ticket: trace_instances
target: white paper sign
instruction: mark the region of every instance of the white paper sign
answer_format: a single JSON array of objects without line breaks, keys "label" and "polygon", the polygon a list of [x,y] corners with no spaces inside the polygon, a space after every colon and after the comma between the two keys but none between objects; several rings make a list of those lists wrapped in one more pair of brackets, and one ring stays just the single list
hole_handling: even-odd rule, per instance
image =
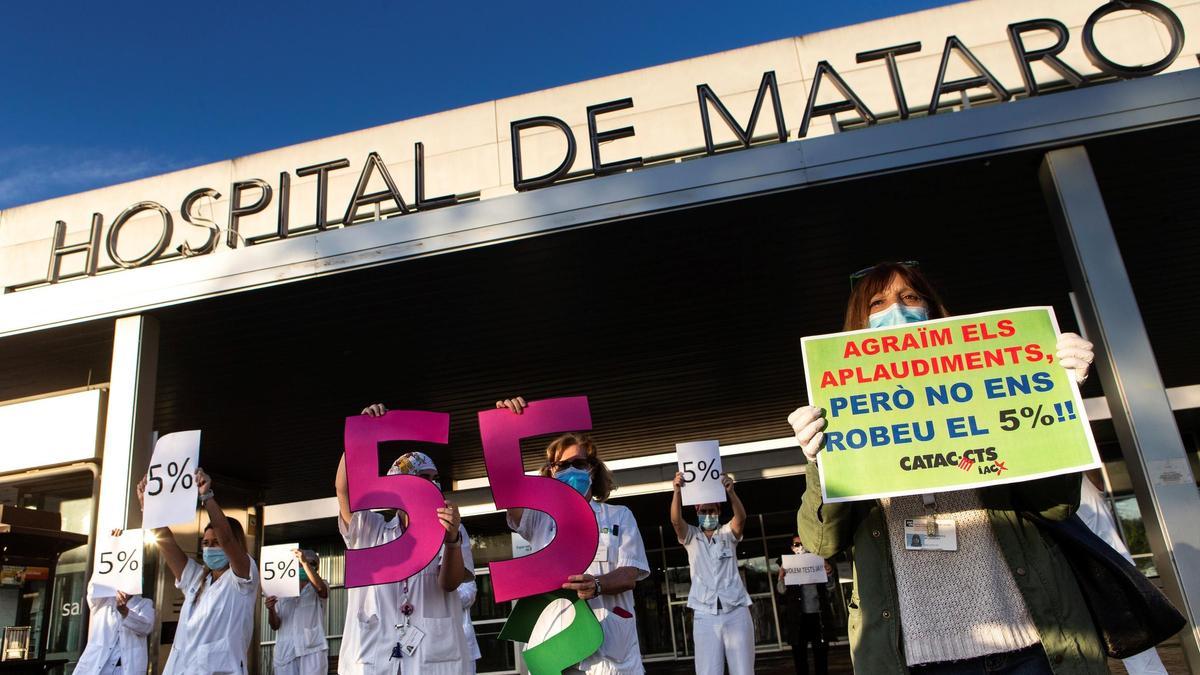
[{"label": "white paper sign", "polygon": [[293,552],[299,545],[295,543],[267,546],[262,547],[261,552],[260,575],[263,596],[274,596],[278,598],[291,597],[298,597],[300,590],[299,570],[300,564]]},{"label": "white paper sign", "polygon": [[130,595],[140,595],[142,591],[142,572],[144,545],[142,529],[125,530],[118,538],[107,534],[97,538],[96,555],[92,578],[94,597],[114,597],[119,590]]},{"label": "white paper sign", "polygon": [[514,532],[511,536],[512,558],[517,558],[529,555],[533,552],[532,543],[526,540],[518,534]]},{"label": "white paper sign", "polygon": [[790,554],[782,556],[782,561],[785,572],[785,585],[797,585],[821,583],[826,583],[828,578],[825,569],[825,561],[819,555],[809,553],[794,555]]},{"label": "white paper sign", "polygon": [[198,492],[195,483],[195,472],[198,466],[201,430],[192,430],[168,434],[159,438],[155,446],[147,473],[143,520],[143,528],[150,529],[194,522],[196,518]]},{"label": "white paper sign", "polygon": [[682,488],[682,504],[688,505],[726,502],[726,492],[721,482],[722,468],[718,441],[712,440],[676,444],[678,471],[682,474],[685,482]]}]

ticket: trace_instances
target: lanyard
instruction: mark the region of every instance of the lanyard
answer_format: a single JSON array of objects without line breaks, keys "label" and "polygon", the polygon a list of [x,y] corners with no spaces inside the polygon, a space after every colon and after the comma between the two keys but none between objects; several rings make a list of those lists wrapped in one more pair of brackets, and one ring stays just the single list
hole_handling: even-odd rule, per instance
[{"label": "lanyard", "polygon": [[936,536],[938,533],[938,529],[936,513],[936,504],[935,495],[931,494],[922,494],[921,498],[928,518],[927,523],[927,534],[930,536]]}]

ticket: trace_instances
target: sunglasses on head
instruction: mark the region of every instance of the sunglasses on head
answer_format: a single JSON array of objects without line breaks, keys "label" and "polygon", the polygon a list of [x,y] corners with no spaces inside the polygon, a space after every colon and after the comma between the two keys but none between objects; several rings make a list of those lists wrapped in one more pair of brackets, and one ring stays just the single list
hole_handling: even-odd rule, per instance
[{"label": "sunglasses on head", "polygon": [[553,472],[560,472],[570,468],[574,468],[582,470],[589,470],[591,466],[590,460],[586,458],[576,458],[569,460],[564,460],[556,462],[552,462],[547,465]]},{"label": "sunglasses on head", "polygon": [[[864,277],[868,275],[881,265],[873,265],[852,273],[849,277],[851,290],[856,283]],[[919,269],[920,265],[919,261],[911,260],[907,261],[901,261],[888,264],[897,264],[910,269]]]}]

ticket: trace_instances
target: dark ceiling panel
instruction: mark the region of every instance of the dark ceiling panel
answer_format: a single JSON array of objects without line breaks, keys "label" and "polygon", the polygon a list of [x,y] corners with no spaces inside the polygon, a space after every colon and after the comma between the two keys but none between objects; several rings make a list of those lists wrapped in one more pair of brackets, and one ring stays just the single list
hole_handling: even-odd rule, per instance
[{"label": "dark ceiling panel", "polygon": [[1088,148],[1131,282],[1166,386],[1170,387],[1200,384],[1200,359],[1195,358],[1191,346],[1200,332],[1200,217],[1200,191],[1195,184],[1200,171],[1200,125],[1195,123],[1095,141]]}]

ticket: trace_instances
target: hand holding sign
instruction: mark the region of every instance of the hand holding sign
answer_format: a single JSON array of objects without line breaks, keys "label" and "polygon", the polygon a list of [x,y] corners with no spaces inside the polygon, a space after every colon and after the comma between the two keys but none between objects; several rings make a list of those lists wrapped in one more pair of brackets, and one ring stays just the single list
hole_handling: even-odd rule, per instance
[{"label": "hand holding sign", "polygon": [[1048,477],[1098,467],[1099,458],[1077,387],[1092,356],[1090,343],[1070,334],[1059,335],[1052,307],[1032,307],[945,318],[917,323],[802,338],[810,407],[799,409],[789,419],[808,458],[819,457],[818,467],[823,499],[828,503],[976,488]]},{"label": "hand holding sign", "polygon": [[201,430],[192,430],[168,434],[159,438],[155,446],[148,471],[144,481],[143,510],[143,528],[151,529],[195,521],[197,493],[194,474],[198,466]]},{"label": "hand holding sign", "polygon": [[350,508],[355,511],[377,508],[395,508],[408,514],[408,527],[399,538],[380,546],[346,551],[346,587],[354,587],[395,582],[412,576],[427,566],[441,550],[446,533],[439,511],[447,506],[441,491],[427,480],[413,475],[380,476],[378,466],[378,443],[387,440],[405,440],[444,444],[448,442],[449,414],[421,411],[391,411],[381,417],[359,415],[346,418],[345,435],[345,457]]},{"label": "hand holding sign", "polygon": [[719,441],[711,440],[676,444],[679,470],[683,477],[682,504],[688,505],[726,502],[726,489],[722,480],[722,470]]},{"label": "hand holding sign", "polygon": [[485,410],[478,414],[486,467],[496,507],[503,509],[522,507],[545,512],[559,524],[556,536],[548,546],[520,560],[494,562],[490,564],[496,603],[557,590],[568,577],[586,570],[594,557],[599,542],[599,529],[590,505],[572,488],[554,479],[524,474],[520,445],[520,438],[552,433],[590,429],[591,420],[586,397],[571,397],[530,402],[519,416],[506,409]]},{"label": "hand holding sign", "polygon": [[298,548],[298,544],[289,544],[266,546],[262,547],[260,567],[260,575],[263,594],[277,598],[290,597],[299,597],[300,583],[298,573],[299,563],[293,551]]},{"label": "hand holding sign", "polygon": [[138,595],[142,594],[143,530],[137,529],[124,531],[112,530],[112,537],[97,542],[96,558],[92,578],[94,597],[115,597],[118,591],[131,595]]},{"label": "hand holding sign", "polygon": [[822,583],[826,583],[828,578],[825,568],[825,561],[820,556],[810,553],[803,553],[795,555],[783,555],[782,561],[785,572],[785,585],[800,585]]}]

